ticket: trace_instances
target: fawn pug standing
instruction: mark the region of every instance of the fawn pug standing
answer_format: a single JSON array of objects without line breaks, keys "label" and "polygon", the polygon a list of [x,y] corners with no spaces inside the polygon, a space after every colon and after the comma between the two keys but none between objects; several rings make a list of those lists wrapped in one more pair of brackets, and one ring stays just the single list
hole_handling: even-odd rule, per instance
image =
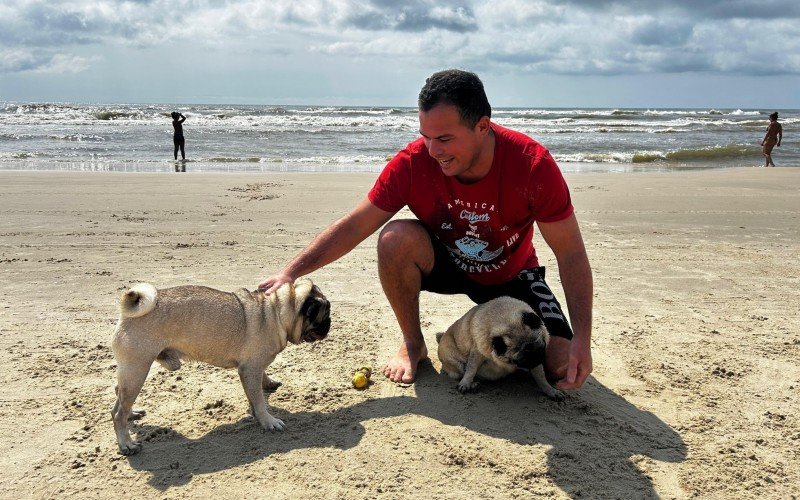
[{"label": "fawn pug standing", "polygon": [[117,362],[117,398],[112,414],[120,452],[125,455],[137,453],[142,445],[131,438],[128,425],[132,407],[145,381],[153,361],[157,361],[170,370],[178,370],[182,358],[203,361],[219,367],[237,369],[253,415],[264,429],[282,431],[286,427],[282,421],[270,415],[262,389],[277,387],[278,383],[269,378],[264,370],[289,343],[311,342],[325,338],[330,330],[330,303],[318,288],[307,278],[283,285],[276,293],[266,296],[259,290],[253,292],[243,289],[230,293],[199,286],[181,286],[157,290],[150,284],[139,284],[123,294],[120,300],[121,314],[113,337],[112,346]]}]

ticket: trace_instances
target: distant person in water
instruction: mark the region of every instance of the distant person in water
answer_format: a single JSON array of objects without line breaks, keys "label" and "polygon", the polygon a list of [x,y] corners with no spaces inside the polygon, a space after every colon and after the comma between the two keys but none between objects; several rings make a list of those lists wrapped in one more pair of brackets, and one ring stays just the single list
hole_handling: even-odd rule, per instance
[{"label": "distant person in water", "polygon": [[772,161],[771,154],[772,151],[775,146],[779,147],[782,139],[782,127],[778,120],[778,112],[775,112],[769,115],[770,122],[767,128],[765,136],[761,143],[763,155],[765,156],[765,163],[764,167],[775,166],[774,162]]},{"label": "distant person in water", "polygon": [[174,157],[176,161],[179,148],[183,159],[185,160],[185,153],[184,149],[185,143],[182,124],[186,119],[186,117],[180,113],[176,112],[172,112],[171,115],[173,120],[172,124],[174,129],[174,135],[173,139],[174,143]]}]

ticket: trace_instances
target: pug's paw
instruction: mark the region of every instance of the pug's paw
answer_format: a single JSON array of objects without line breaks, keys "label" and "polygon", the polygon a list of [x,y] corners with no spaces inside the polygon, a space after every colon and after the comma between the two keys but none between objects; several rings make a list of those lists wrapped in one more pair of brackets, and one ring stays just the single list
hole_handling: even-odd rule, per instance
[{"label": "pug's paw", "polygon": [[142,448],[141,442],[137,441],[129,440],[128,442],[119,445],[119,453],[125,456],[129,456],[134,455],[140,452]]},{"label": "pug's paw", "polygon": [[281,420],[271,416],[272,415],[268,415],[266,419],[262,422],[260,422],[262,427],[266,430],[271,431],[283,432],[286,428],[286,424]]},{"label": "pug's paw", "polygon": [[545,395],[550,399],[557,402],[561,402],[566,399],[566,395],[564,392],[551,387],[549,390],[544,390]]},{"label": "pug's paw", "polygon": [[457,386],[458,390],[462,393],[473,392],[479,387],[479,383],[474,381],[466,381],[462,380]]}]

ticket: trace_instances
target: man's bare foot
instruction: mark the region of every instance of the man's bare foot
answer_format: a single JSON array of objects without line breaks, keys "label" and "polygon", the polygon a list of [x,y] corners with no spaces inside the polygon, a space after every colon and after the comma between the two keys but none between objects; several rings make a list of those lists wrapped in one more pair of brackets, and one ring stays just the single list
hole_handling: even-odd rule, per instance
[{"label": "man's bare foot", "polygon": [[424,342],[420,346],[403,342],[400,346],[396,355],[390,359],[384,369],[384,375],[392,381],[398,383],[410,383],[414,381],[418,364],[420,360],[428,358],[427,348]]}]

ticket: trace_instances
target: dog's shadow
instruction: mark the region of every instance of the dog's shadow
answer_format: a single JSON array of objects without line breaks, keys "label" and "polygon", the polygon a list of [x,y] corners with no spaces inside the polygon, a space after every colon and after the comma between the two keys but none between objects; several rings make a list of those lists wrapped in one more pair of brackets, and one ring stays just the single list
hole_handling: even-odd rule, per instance
[{"label": "dog's shadow", "polygon": [[472,431],[523,445],[547,444],[548,477],[570,496],[627,497],[658,498],[648,474],[631,461],[645,456],[657,461],[673,463],[684,461],[687,447],[678,433],[652,413],[641,410],[591,377],[580,391],[569,396],[565,403],[555,403],[541,395],[528,374],[514,375],[498,383],[485,384],[477,394],[463,395],[456,390],[454,381],[436,372],[429,363],[421,364],[415,385],[416,395],[371,399],[330,412],[300,412],[288,414],[273,406],[274,414],[291,426],[286,433],[266,435],[251,418],[219,426],[198,439],[189,439],[167,428],[139,425],[136,434],[156,437],[145,445],[145,452],[128,458],[132,468],[151,472],[150,484],[160,490],[188,483],[194,475],[210,473],[257,461],[277,453],[306,448],[327,448],[348,449],[358,445],[365,433],[362,422],[410,414],[415,414],[435,419],[446,425],[463,427]]}]

